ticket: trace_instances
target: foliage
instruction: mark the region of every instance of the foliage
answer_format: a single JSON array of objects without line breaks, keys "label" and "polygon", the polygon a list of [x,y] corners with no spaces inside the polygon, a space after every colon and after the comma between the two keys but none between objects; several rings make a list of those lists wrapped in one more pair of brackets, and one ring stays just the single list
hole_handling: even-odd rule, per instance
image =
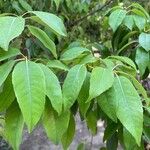
[{"label": "foliage", "polygon": [[[150,124],[149,118],[150,112],[149,106],[150,101],[146,91],[139,81],[148,77],[150,70],[150,35],[149,31],[150,27],[150,18],[149,14],[140,4],[127,2],[121,3],[102,13],[103,19],[102,23],[96,18],[100,18],[98,11],[105,8],[103,6],[84,17],[93,6],[98,6],[98,2],[87,1],[74,3],[77,5],[72,5],[72,1],[54,1],[41,3],[33,0],[30,5],[25,0],[7,2],[1,1],[1,11],[6,13],[0,14],[0,64],[0,84],[1,88],[0,95],[0,111],[5,123],[3,123],[4,129],[2,132],[3,137],[10,143],[14,150],[18,150],[20,145],[24,126],[27,125],[28,131],[31,133],[38,123],[42,124],[50,140],[56,144],[62,143],[64,149],[68,148],[72,141],[75,133],[75,116],[78,111],[82,119],[86,122],[89,129],[93,135],[97,133],[97,122],[99,119],[104,120],[106,126],[104,135],[104,139],[107,149],[117,149],[119,142],[124,149],[144,149],[144,143],[149,142],[149,132],[148,128]],[[96,19],[96,32],[102,33],[93,38],[90,32],[85,31],[86,27],[90,24],[94,25]],[[105,2],[100,2],[106,7],[111,4],[116,5],[117,1],[111,3],[111,1]],[[49,6],[52,10],[51,14],[41,10],[48,10]],[[78,20],[76,22],[68,19],[71,16]],[[82,20],[89,17],[87,25]],[[97,50],[99,54],[97,57],[93,49]],[[97,21],[101,26],[103,28],[97,28]],[[6,10],[7,3],[12,5]],[[92,13],[97,13],[96,17],[91,16]],[[82,34],[78,37],[78,29]],[[66,25],[68,32],[68,37],[65,27]],[[56,12],[60,17],[52,13]],[[78,18],[82,14],[84,18]],[[78,147],[84,147],[83,144]],[[78,41],[74,41],[77,37]],[[62,18],[66,24],[63,23]]]}]

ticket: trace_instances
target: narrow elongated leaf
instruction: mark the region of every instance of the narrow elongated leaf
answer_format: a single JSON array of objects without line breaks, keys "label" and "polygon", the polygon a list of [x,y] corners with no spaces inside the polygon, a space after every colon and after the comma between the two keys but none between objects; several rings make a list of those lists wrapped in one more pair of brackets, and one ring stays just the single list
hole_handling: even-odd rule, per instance
[{"label": "narrow elongated leaf", "polygon": [[134,25],[134,20],[132,15],[126,15],[126,16],[123,23],[124,23],[131,31]]},{"label": "narrow elongated leaf", "polygon": [[98,96],[107,90],[113,85],[114,79],[113,71],[110,69],[99,67],[97,67],[93,69],[91,74],[90,85],[89,96],[87,102]]},{"label": "narrow elongated leaf", "polygon": [[56,33],[63,36],[66,36],[66,30],[64,25],[61,19],[55,15],[50,13],[38,11],[31,11],[31,13],[35,14],[41,21],[49,27]]},{"label": "narrow elongated leaf", "polygon": [[145,18],[137,15],[133,15],[134,20],[135,24],[139,29],[140,30],[144,29],[146,22]]},{"label": "narrow elongated leaf", "polygon": [[2,61],[15,56],[19,55],[20,53],[19,49],[13,48],[9,48],[9,50],[7,51],[0,50],[0,61]]},{"label": "narrow elongated leaf", "polygon": [[0,66],[0,87],[2,85],[11,71],[15,63],[15,62],[16,61],[13,60],[9,61],[6,63]]},{"label": "narrow elongated leaf", "polygon": [[62,54],[60,59],[64,61],[67,61],[72,60],[78,57],[83,53],[85,52],[90,53],[90,52],[87,48],[79,47],[74,47],[72,48],[67,50]]},{"label": "narrow elongated leaf", "polygon": [[19,145],[21,144],[22,134],[24,123],[22,115],[18,105],[15,101],[9,108],[6,112],[5,128],[5,136],[9,143],[10,143],[14,150],[19,150]]},{"label": "narrow elongated leaf", "polygon": [[137,64],[141,74],[142,76],[144,74],[147,67],[148,67],[150,58],[149,57],[149,53],[142,48],[140,46],[138,49],[137,47],[136,54],[135,61]]},{"label": "narrow elongated leaf", "polygon": [[62,96],[61,87],[59,83],[59,81],[57,77],[49,68],[42,64],[39,64],[44,73],[45,77],[46,87],[46,94],[50,100],[53,108],[59,113],[57,114],[60,114],[62,110]]},{"label": "narrow elongated leaf", "polygon": [[32,11],[32,7],[24,0],[19,0],[20,5],[27,11]]},{"label": "narrow elongated leaf", "polygon": [[106,115],[109,115],[107,116],[115,122],[117,122],[117,120],[116,111],[114,103],[111,103],[113,102],[109,100],[109,92],[105,91],[107,92],[105,92],[98,97],[97,96],[98,103],[101,108],[103,111],[104,113],[105,111]]},{"label": "narrow elongated leaf", "polygon": [[67,149],[73,140],[75,132],[75,121],[73,115],[70,115],[70,119],[67,131],[65,132],[63,136],[61,142],[62,140],[62,143],[64,150],[68,150]]},{"label": "narrow elongated leaf", "polygon": [[60,5],[61,0],[54,0],[54,1],[58,10],[59,7],[59,3]]},{"label": "narrow elongated leaf", "polygon": [[47,64],[48,67],[53,68],[59,69],[67,71],[69,70],[69,67],[61,62],[62,61],[56,60],[49,60]]},{"label": "narrow elongated leaf", "polygon": [[43,124],[48,137],[49,137],[49,139],[53,141],[56,145],[57,144],[61,141],[63,135],[66,131],[68,127],[69,124],[70,112],[68,111],[64,113],[62,113],[59,117],[57,114],[52,108],[50,104],[48,103],[46,103],[46,107],[44,113],[43,120]]},{"label": "narrow elongated leaf", "polygon": [[150,51],[150,43],[149,45],[150,41],[150,34],[145,33],[141,33],[139,37],[139,43],[146,51]]},{"label": "narrow elongated leaf", "polygon": [[14,100],[15,98],[14,89],[13,91],[12,79],[10,75],[6,80],[4,84],[2,92],[0,94],[0,112],[2,112],[6,110],[11,104]]},{"label": "narrow elongated leaf", "polygon": [[77,65],[73,67],[69,70],[69,71],[63,85],[63,90],[62,88],[63,93],[64,109],[66,110],[70,108],[74,103],[78,96],[84,81],[86,77],[86,73],[87,71],[85,66],[81,65]]},{"label": "narrow elongated leaf", "polygon": [[121,9],[116,9],[118,10],[113,11],[109,17],[109,24],[115,33],[116,30],[121,24],[125,17],[127,12],[126,11]]},{"label": "narrow elongated leaf", "polygon": [[44,31],[39,28],[32,26],[28,26],[29,29],[31,33],[43,43],[43,45],[51,51],[55,58],[57,58],[56,48],[55,44],[48,36]]},{"label": "narrow elongated leaf", "polygon": [[25,21],[22,17],[14,17],[6,16],[4,17],[0,17],[0,30],[1,28],[0,33],[0,47],[6,51],[8,50],[8,48],[10,41],[21,34],[24,29]]},{"label": "narrow elongated leaf", "polygon": [[32,130],[39,120],[42,114],[44,109],[45,99],[46,88],[45,81],[45,77],[43,72],[39,65],[33,62],[27,60],[19,63],[15,66],[12,76],[13,85],[16,97],[20,107],[23,114],[24,119],[28,127],[29,131],[33,131]]},{"label": "narrow elongated leaf", "polygon": [[141,138],[143,125],[143,113],[142,104],[139,96],[137,92],[134,87],[128,79],[122,76],[120,77],[117,76],[115,79],[113,86],[109,91],[110,93],[109,99],[114,103],[116,109],[116,113],[118,118],[123,125],[131,134],[135,139],[137,144],[140,145]]},{"label": "narrow elongated leaf", "polygon": [[82,116],[85,117],[88,109],[90,105],[90,102],[86,103],[86,101],[89,95],[90,80],[90,75],[92,75],[88,72],[85,80],[82,87],[78,97],[79,110]]}]

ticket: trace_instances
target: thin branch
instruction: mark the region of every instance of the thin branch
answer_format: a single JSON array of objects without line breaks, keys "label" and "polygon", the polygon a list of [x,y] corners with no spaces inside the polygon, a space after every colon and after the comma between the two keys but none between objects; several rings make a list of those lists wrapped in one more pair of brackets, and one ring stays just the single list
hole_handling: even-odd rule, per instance
[{"label": "thin branch", "polygon": [[72,26],[71,27],[78,24],[79,23],[86,19],[87,19],[87,17],[91,16],[98,12],[102,10],[113,2],[113,0],[110,0],[108,1],[102,6],[96,10],[90,12],[86,15],[79,19],[74,21],[75,22],[68,23],[68,26]]}]

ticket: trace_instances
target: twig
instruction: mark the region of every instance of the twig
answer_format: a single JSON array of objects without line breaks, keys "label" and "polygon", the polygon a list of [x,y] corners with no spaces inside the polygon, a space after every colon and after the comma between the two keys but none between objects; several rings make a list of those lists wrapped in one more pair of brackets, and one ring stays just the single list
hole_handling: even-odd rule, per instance
[{"label": "twig", "polygon": [[88,17],[91,16],[100,11],[109,5],[114,1],[112,0],[107,1],[103,6],[102,6],[96,10],[93,11],[88,13],[88,14],[79,19],[74,21],[75,22],[68,23],[68,26],[72,26],[76,25],[80,22],[81,22]]}]

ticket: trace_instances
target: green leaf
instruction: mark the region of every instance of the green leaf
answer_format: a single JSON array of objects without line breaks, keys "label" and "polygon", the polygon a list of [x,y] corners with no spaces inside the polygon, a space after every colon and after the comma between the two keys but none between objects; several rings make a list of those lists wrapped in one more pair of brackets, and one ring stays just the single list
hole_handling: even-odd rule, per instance
[{"label": "green leaf", "polygon": [[98,103],[101,108],[103,111],[104,112],[105,112],[107,116],[115,122],[117,122],[117,119],[115,106],[113,102],[109,100],[109,95],[110,97],[109,92],[110,91],[106,91],[106,92],[102,94],[98,97],[97,96]]},{"label": "green leaf", "polygon": [[131,30],[133,29],[134,23],[133,16],[131,15],[126,15],[126,17],[125,17],[123,22],[125,25],[126,26]]},{"label": "green leaf", "polygon": [[14,150],[19,150],[19,147],[21,143],[22,135],[24,124],[23,118],[21,112],[17,103],[15,101],[8,109],[6,112],[5,127],[5,136],[9,143],[10,143]]},{"label": "green leaf", "polygon": [[49,49],[52,54],[53,54],[56,59],[57,57],[56,48],[55,44],[48,36],[44,31],[39,28],[32,26],[28,26],[28,28],[32,34],[42,42],[45,47]]},{"label": "green leaf", "polygon": [[149,57],[149,53],[142,48],[140,47],[138,47],[136,51],[136,54],[135,61],[138,66],[139,70],[142,76],[144,74],[147,67],[148,67],[150,58]]},{"label": "green leaf", "polygon": [[39,11],[31,11],[31,13],[35,14],[40,20],[41,21],[45,24],[52,29],[52,31],[60,35],[65,36],[66,36],[66,30],[64,25],[61,19],[55,15],[50,13]]},{"label": "green leaf", "polygon": [[121,9],[116,9],[118,10],[113,11],[109,17],[109,24],[115,33],[116,30],[121,24],[125,17],[127,12],[126,11]]},{"label": "green leaf", "polygon": [[20,107],[25,121],[28,127],[29,131],[32,131],[35,125],[36,125],[40,118],[42,114],[44,109],[45,99],[46,88],[45,81],[45,77],[43,72],[39,65],[33,62],[27,60],[25,61],[19,62],[15,67],[13,71],[12,78],[13,85],[16,97]]},{"label": "green leaf", "polygon": [[59,113],[57,114],[60,114],[62,110],[62,96],[61,87],[59,81],[57,77],[49,68],[42,64],[39,64],[44,73],[45,77],[46,87],[46,94],[50,100],[53,108]]},{"label": "green leaf", "polygon": [[85,80],[82,87],[77,100],[78,100],[79,108],[79,110],[82,116],[85,117],[89,107],[90,107],[90,102],[86,103],[86,101],[89,95],[90,80],[90,75],[92,74],[88,72]]},{"label": "green leaf", "polygon": [[64,61],[69,61],[74,59],[80,56],[81,54],[87,52],[85,53],[90,53],[89,49],[82,47],[74,47],[70,49],[68,49],[62,54],[60,59]]},{"label": "green leaf", "polygon": [[0,47],[6,51],[8,51],[9,44],[11,40],[12,40],[21,34],[24,29],[25,24],[25,20],[21,17],[14,17],[6,16],[4,17],[0,17],[0,30],[1,28],[0,33]]},{"label": "green leaf", "polygon": [[32,11],[32,7],[24,0],[19,0],[20,5],[27,11]]},{"label": "green leaf", "polygon": [[145,18],[137,15],[133,15],[133,17],[135,24],[139,29],[140,30],[144,29],[146,22]]},{"label": "green leaf", "polygon": [[130,58],[122,56],[109,56],[111,57],[107,57],[109,58],[118,60],[124,63],[125,64],[129,65],[130,66],[134,69],[136,70],[136,66],[132,60]]},{"label": "green leaf", "polygon": [[54,1],[58,10],[59,7],[59,3],[60,5],[61,0],[54,0]]},{"label": "green leaf", "polygon": [[13,60],[11,60],[7,62],[0,66],[0,87],[2,85],[11,71],[15,63],[15,61]]},{"label": "green leaf", "polygon": [[62,69],[60,70],[68,71],[69,69],[69,67],[61,62],[62,61],[56,60],[48,60],[47,66],[51,68]]},{"label": "green leaf", "polygon": [[150,41],[150,34],[145,33],[141,33],[139,37],[139,43],[147,52],[150,51],[150,43],[149,45]]},{"label": "green leaf", "polygon": [[43,124],[46,132],[49,139],[51,140],[56,144],[58,144],[61,140],[63,135],[66,131],[68,127],[69,123],[70,113],[69,111],[65,112],[63,112],[59,117],[57,114],[52,108],[50,104],[48,103],[46,103],[46,107],[44,113],[43,120]]},{"label": "green leaf", "polygon": [[92,110],[87,113],[86,120],[87,125],[93,135],[96,135],[97,131],[97,110],[95,109],[94,111]]},{"label": "green leaf", "polygon": [[88,102],[94,98],[98,96],[107,90],[113,85],[114,79],[113,71],[111,69],[99,67],[97,67],[93,69],[91,74],[90,85],[89,96],[87,102]]},{"label": "green leaf", "polygon": [[19,49],[14,48],[10,47],[8,51],[6,51],[0,50],[0,61],[6,60],[7,59],[18,55],[21,54],[19,50]]},{"label": "green leaf", "polygon": [[0,94],[0,112],[2,112],[6,110],[11,104],[14,100],[15,98],[15,96],[12,83],[12,78],[9,76],[6,80],[3,87],[2,92]]},{"label": "green leaf", "polygon": [[116,113],[118,118],[123,125],[130,133],[135,139],[137,144],[140,145],[141,138],[143,125],[143,114],[142,103],[140,98],[137,92],[134,87],[128,79],[122,76],[118,77],[117,75],[116,77],[113,86],[109,91],[110,98],[109,96],[109,101],[113,101],[111,102],[114,103],[116,109]]},{"label": "green leaf", "polygon": [[70,108],[74,103],[78,96],[84,81],[85,80],[87,71],[85,66],[81,65],[77,65],[73,67],[69,70],[69,71],[65,80],[64,81],[62,92],[63,92],[64,109],[66,110]]},{"label": "green leaf", "polygon": [[67,149],[73,140],[75,133],[75,121],[73,115],[70,115],[70,119],[67,131],[65,132],[63,136],[61,142],[62,140],[62,143],[64,150],[68,150]]}]

